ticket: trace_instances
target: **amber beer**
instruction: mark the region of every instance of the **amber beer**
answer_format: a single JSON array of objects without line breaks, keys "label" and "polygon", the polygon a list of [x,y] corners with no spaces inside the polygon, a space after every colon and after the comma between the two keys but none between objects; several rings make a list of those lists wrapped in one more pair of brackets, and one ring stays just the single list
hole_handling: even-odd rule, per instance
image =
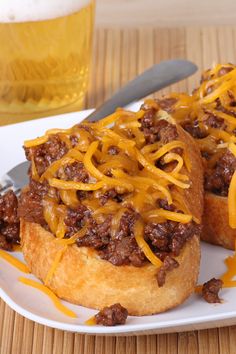
[{"label": "amber beer", "polygon": [[28,0],[9,0],[0,2],[0,125],[16,122],[33,118],[76,110],[81,108],[87,87],[88,72],[90,64],[94,16],[95,0],[40,0],[36,1]]}]

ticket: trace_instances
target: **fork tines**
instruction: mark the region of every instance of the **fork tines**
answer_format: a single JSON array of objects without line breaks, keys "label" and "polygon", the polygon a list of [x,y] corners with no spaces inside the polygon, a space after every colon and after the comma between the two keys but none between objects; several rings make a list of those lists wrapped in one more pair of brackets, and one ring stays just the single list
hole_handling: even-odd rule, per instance
[{"label": "fork tines", "polygon": [[9,191],[9,190],[13,190],[16,195],[19,195],[21,190],[20,188],[16,189],[13,184],[12,181],[8,180],[3,181],[0,185],[0,194],[3,194]]}]

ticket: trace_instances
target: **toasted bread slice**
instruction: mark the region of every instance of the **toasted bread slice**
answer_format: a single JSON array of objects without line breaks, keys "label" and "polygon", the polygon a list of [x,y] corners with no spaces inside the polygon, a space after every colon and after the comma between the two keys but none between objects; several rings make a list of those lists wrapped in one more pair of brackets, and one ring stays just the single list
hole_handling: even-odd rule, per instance
[{"label": "toasted bread slice", "polygon": [[235,248],[236,233],[236,229],[232,229],[229,225],[228,206],[228,198],[216,195],[212,193],[206,192],[204,198],[204,203],[203,226],[203,231],[201,236],[202,240],[206,241],[213,244],[222,246],[226,248],[234,250]]},{"label": "toasted bread slice", "polygon": [[[100,309],[118,302],[127,309],[130,315],[148,315],[165,311],[180,304],[194,292],[199,270],[200,254],[199,235],[194,235],[191,239],[187,240],[178,257],[175,258],[179,266],[167,273],[165,283],[161,288],[158,284],[157,279],[158,268],[150,263],[140,267],[135,267],[131,265],[116,266],[107,261],[100,258],[96,250],[86,247],[77,247],[75,244],[67,248],[55,270],[54,274],[47,285],[61,298],[73,303],[93,308]],[[52,266],[56,256],[63,246],[56,242],[53,234],[47,231],[39,224],[31,223],[21,219],[21,241],[24,257],[31,272],[40,279],[45,282],[48,273]],[[184,131],[181,127],[177,125],[178,139],[186,143],[188,147],[188,154],[191,167],[190,172],[184,167],[182,173],[189,175],[190,185],[188,189],[178,189],[191,214],[201,222],[203,207],[203,173],[201,157],[193,138]]]},{"label": "toasted bread slice", "polygon": [[[75,245],[68,247],[61,260],[50,283],[50,287],[57,296],[70,302],[91,308],[100,309],[118,302],[127,309],[130,315],[149,315],[167,310],[182,303],[187,298],[191,295],[194,289],[198,275],[200,257],[199,238],[195,235],[184,247],[181,252],[180,256],[175,259],[179,262],[179,267],[168,273],[163,287],[159,287],[156,278],[157,272],[157,268],[150,263],[140,268],[128,265],[124,266],[114,266],[110,262],[100,259],[96,251],[90,248],[84,247],[79,248]],[[63,247],[55,242],[55,237],[39,225],[21,220],[21,239],[24,256],[28,266],[33,274],[44,282],[48,272],[52,265],[56,255]]]}]

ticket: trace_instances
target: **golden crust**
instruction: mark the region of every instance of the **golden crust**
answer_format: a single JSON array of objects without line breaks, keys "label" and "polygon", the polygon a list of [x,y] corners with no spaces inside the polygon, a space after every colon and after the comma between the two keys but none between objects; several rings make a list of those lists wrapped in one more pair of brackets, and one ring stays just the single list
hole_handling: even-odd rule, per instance
[{"label": "golden crust", "polygon": [[228,198],[224,197],[218,196],[212,193],[205,193],[204,201],[203,228],[202,237],[201,235],[202,240],[206,241],[210,243],[222,246],[226,248],[234,250],[235,248],[236,233],[236,229],[232,229],[229,225],[228,206]]},{"label": "golden crust", "polygon": [[200,222],[202,218],[203,208],[203,197],[204,193],[203,186],[203,166],[199,148],[193,138],[187,133],[177,124],[178,139],[186,143],[187,148],[187,152],[191,162],[191,171],[189,172],[183,167],[183,173],[189,176],[190,184],[190,188],[186,189],[178,189],[178,193],[182,194],[187,206],[193,216],[194,215]]},{"label": "golden crust", "polygon": [[[193,291],[197,280],[199,267],[200,254],[198,237],[194,236],[191,241],[186,244],[179,257],[176,258],[179,263],[179,267],[168,273],[163,287],[158,287],[156,278],[157,270],[155,266],[149,264],[139,268],[132,266],[115,266],[110,263],[99,258],[94,250],[84,247],[79,248],[75,245],[68,247],[59,264],[49,286],[58,296],[70,302],[89,307],[99,309],[113,304],[119,302],[127,309],[130,315],[148,315],[165,311],[183,302]],[[55,242],[54,236],[39,225],[34,223],[29,223],[21,220],[21,237],[22,247],[25,259],[31,271],[40,279],[44,281],[57,252],[63,247]]]},{"label": "golden crust", "polygon": [[[123,266],[115,266],[107,261],[100,259],[96,251],[90,248],[83,247],[79,248],[75,245],[69,246],[63,256],[48,286],[60,297],[70,302],[97,309],[119,302],[127,309],[130,315],[148,315],[165,311],[180,304],[193,293],[199,272],[200,254],[199,238],[195,236],[187,242],[176,259],[180,266],[166,274],[166,281],[163,287],[158,286],[156,277],[158,269],[150,263],[140,268],[129,265]],[[44,282],[57,253],[63,247],[55,242],[54,236],[39,225],[21,220],[21,240],[23,253],[27,264],[32,273]],[[182,172],[189,175],[191,184],[189,189],[180,191],[192,215],[201,220],[203,205],[202,161],[199,151],[193,139],[178,125],[179,139],[187,143],[189,156],[192,165],[191,172],[184,171]]]}]

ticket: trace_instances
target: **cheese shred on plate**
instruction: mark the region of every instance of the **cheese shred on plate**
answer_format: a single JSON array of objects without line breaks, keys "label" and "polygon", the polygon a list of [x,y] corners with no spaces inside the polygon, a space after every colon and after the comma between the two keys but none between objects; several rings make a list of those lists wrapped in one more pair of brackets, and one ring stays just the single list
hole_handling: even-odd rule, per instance
[{"label": "cheese shred on plate", "polygon": [[57,309],[65,315],[70,317],[75,318],[77,317],[76,313],[64,306],[55,294],[48,288],[44,285],[34,280],[23,277],[19,277],[19,281],[24,284],[30,286],[39,290],[48,296],[52,301]]}]

